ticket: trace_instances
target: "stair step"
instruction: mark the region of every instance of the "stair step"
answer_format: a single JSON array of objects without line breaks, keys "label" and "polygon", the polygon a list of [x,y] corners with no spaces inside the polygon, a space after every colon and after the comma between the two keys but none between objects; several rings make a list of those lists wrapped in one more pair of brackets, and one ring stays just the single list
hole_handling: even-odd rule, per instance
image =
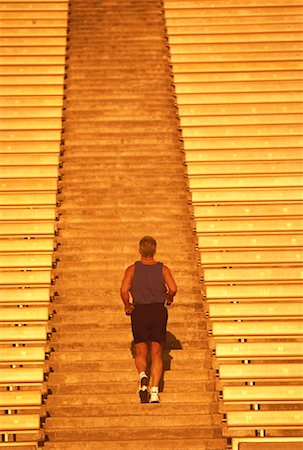
[{"label": "stair step", "polygon": [[77,405],[61,406],[53,406],[49,405],[49,412],[52,418],[56,418],[57,416],[66,418],[71,417],[100,417],[102,416],[113,417],[133,415],[143,415],[149,417],[153,417],[160,414],[167,415],[173,415],[184,414],[185,410],[190,411],[190,415],[215,414],[217,403],[215,402],[211,403],[208,401],[205,403],[165,403],[161,403],[158,408],[153,408],[147,409],[146,406],[139,403],[121,404],[98,404],[94,403],[87,405],[75,406]]},{"label": "stair step", "polygon": [[[137,381],[125,382],[122,385],[120,382],[114,383],[107,381],[98,381],[98,374],[90,379],[88,375],[88,382],[83,382],[83,373],[78,374],[72,374],[68,377],[63,374],[50,374],[49,386],[54,394],[66,394],[71,395],[80,394],[84,394],[88,392],[98,394],[113,393],[134,393],[137,389]],[[186,393],[200,392],[196,395],[202,395],[201,392],[208,391],[212,391],[214,388],[214,381],[207,379],[199,381],[191,380],[188,381],[170,380],[165,381],[165,392],[170,393],[177,393],[181,392]]]},{"label": "stair step", "polygon": [[[78,320],[73,320],[72,318],[67,322],[52,321],[52,325],[56,328],[60,327],[60,333],[77,332],[77,331],[88,332],[101,332],[102,330],[107,333],[109,333],[114,330],[118,327],[123,333],[128,331],[130,327],[129,318],[124,315],[120,314],[122,315],[121,320],[114,321],[110,316],[108,319],[103,314],[99,321],[96,317],[94,321],[81,323],[81,319],[79,316]],[[192,321],[186,324],[182,320],[182,316],[178,321],[170,319],[169,326],[180,331],[200,332],[205,329],[205,323],[197,320],[196,321]],[[124,319],[125,318],[125,322],[122,318]],[[102,323],[100,324],[101,319]]]},{"label": "stair step", "polygon": [[[119,350],[106,350],[98,351],[83,352],[79,351],[55,351],[51,353],[50,360],[50,365],[54,367],[54,364],[67,363],[81,361],[89,362],[100,361],[108,361],[108,364],[116,363],[122,365],[127,361],[127,368],[130,364],[130,354],[131,353]],[[187,362],[201,364],[209,355],[210,350],[188,350],[184,351],[181,349],[168,348],[163,350],[163,357],[164,361],[171,360],[174,364],[177,363],[184,366]]]},{"label": "stair step", "polygon": [[[131,341],[132,337],[131,335],[131,331],[126,329],[121,331],[117,331],[117,326],[113,325],[111,331],[106,331],[102,332],[102,326],[98,333],[94,332],[85,332],[86,339],[88,339],[92,342],[107,345],[111,341],[115,342],[120,345],[125,341],[125,346],[130,344],[126,341]],[[81,343],[83,339],[83,332],[79,331],[68,331],[64,332],[59,331],[53,334],[53,342],[77,342]],[[190,341],[206,339],[207,335],[207,331],[187,331],[185,327],[185,329],[182,333],[183,338]],[[172,323],[168,327],[169,330],[174,330]],[[183,339],[181,344],[183,345]]]},{"label": "stair step", "polygon": [[[165,407],[163,413],[161,410],[161,404],[157,405],[145,405],[144,414],[141,406],[133,416],[129,414],[125,417],[124,415],[104,416],[100,417],[96,416],[84,417],[74,417],[70,419],[66,417],[58,418],[47,418],[47,425],[48,433],[56,426],[56,433],[60,430],[67,430],[74,427],[78,430],[78,424],[85,430],[93,432],[94,429],[101,431],[105,431],[106,428],[117,429],[117,431],[123,427],[125,419],[127,419],[128,427],[130,430],[138,428],[138,426],[143,427],[148,426],[152,416],[153,426],[161,428],[172,427],[181,427],[192,426],[203,427],[208,425],[212,425],[220,423],[220,415],[200,414],[165,414]],[[148,410],[146,406],[150,408]]]},{"label": "stair step", "polygon": [[[78,185],[81,189],[81,193],[85,195],[86,193],[91,192],[94,186],[94,192],[104,194],[105,190],[109,194],[114,194],[113,190],[118,189],[125,193],[129,188],[133,191],[140,187],[141,191],[148,190],[149,184],[142,174],[142,169],[138,168],[138,173],[134,172],[132,177],[126,175],[126,171],[130,169],[132,163],[128,163],[123,167],[112,167],[120,164],[110,164],[88,159],[83,161],[82,172],[83,178],[80,185],[78,179]],[[173,172],[169,166],[166,171],[166,164],[160,164],[154,168],[154,172],[157,172],[157,179],[164,189],[171,189],[172,183],[170,177],[174,176],[174,188],[181,190],[185,187],[185,177],[183,171]],[[64,171],[64,176],[70,175],[68,182],[64,177],[60,185],[64,189],[70,189],[76,187],[77,173],[81,171],[81,161],[69,162],[69,169]],[[108,175],[108,170],[116,169],[116,177]],[[89,167],[95,163],[94,169]],[[88,177],[91,172],[91,178]]]},{"label": "stair step", "polygon": [[[115,301],[111,304],[107,303],[89,304],[85,303],[75,304],[59,303],[55,305],[55,309],[57,313],[54,320],[63,321],[68,317],[73,316],[73,313],[77,315],[81,314],[89,316],[97,314],[110,314],[115,318],[121,316],[122,308],[122,301],[120,305],[120,303]],[[203,307],[201,297],[199,296],[195,299],[192,297],[187,303],[183,302],[181,305],[180,300],[180,296],[179,293],[175,300],[175,304],[169,309],[174,315],[190,313],[192,316],[192,312],[203,313]],[[191,320],[194,320],[196,318],[191,316]],[[184,300],[187,300],[187,297],[184,297]],[[177,306],[176,310],[174,310],[176,304]],[[198,318],[201,320],[201,317]]]},{"label": "stair step", "polygon": [[[52,430],[50,427],[63,425],[60,418],[54,422],[55,419],[47,419],[46,426],[46,433],[51,440],[70,442],[71,440],[75,440],[87,442],[92,441],[97,441],[101,442],[109,440],[115,441],[122,440],[127,436],[129,441],[136,440],[140,440],[146,431],[146,427],[116,427],[90,428],[86,429],[79,423],[74,423],[75,428],[71,427],[66,429],[60,428]],[[221,428],[219,425],[215,426],[204,425],[196,426],[184,426],[181,422],[181,426],[148,426],[148,441],[152,440],[171,439],[184,439],[188,436],[197,439],[204,439],[221,437]],[[128,421],[128,425],[132,422]],[[186,445],[186,439],[184,444]]]},{"label": "stair step", "polygon": [[[97,286],[91,285],[84,286],[75,284],[65,289],[67,290],[63,293],[62,289],[60,289],[60,299],[55,301],[60,302],[64,301],[64,305],[82,305],[84,300],[87,307],[99,305],[101,296]],[[197,286],[180,286],[177,298],[171,308],[173,309],[180,305],[186,305],[190,303],[190,299],[193,297],[193,304],[201,297],[198,284]],[[102,299],[103,303],[119,305],[121,309],[121,313],[123,313],[123,305],[117,297],[113,297],[110,289],[102,291]],[[60,278],[56,284],[56,290],[60,285]],[[122,277],[122,270],[121,272],[121,279]],[[120,286],[120,279],[119,284]]]},{"label": "stair step", "polygon": [[[75,373],[86,372],[90,370],[94,371],[98,370],[102,370],[107,372],[104,376],[105,381],[111,379],[113,381],[121,380],[125,381],[131,378],[137,380],[137,373],[133,374],[134,366],[130,353],[124,355],[129,357],[128,358],[118,355],[115,358],[111,355],[104,355],[104,358],[97,361],[86,361],[85,357],[85,353],[82,354],[82,362],[76,361],[78,362],[54,362],[51,358],[50,366],[55,373],[67,373],[72,370]],[[201,357],[201,359],[192,361],[188,360],[179,360],[172,357],[163,357],[163,365],[165,373],[165,377],[168,379],[181,376],[178,371],[182,371],[185,367],[188,368],[188,373],[185,374],[185,379],[191,379],[195,377],[198,377],[207,370],[206,367],[210,364]],[[115,371],[112,376],[112,378],[110,378],[110,371]]]},{"label": "stair step", "polygon": [[[55,370],[50,375],[50,382],[54,377],[56,381],[63,380],[67,382],[75,380],[83,382],[96,380],[96,382],[104,381],[113,382],[125,382],[132,381],[136,382],[138,378],[137,372],[135,371],[133,362],[131,359],[127,362],[121,363],[121,361],[111,361],[85,362],[87,361],[71,363],[51,363],[51,367]],[[192,380],[194,381],[209,380],[213,375],[211,371],[202,367],[200,363],[196,364],[189,362],[187,362],[185,371],[185,363],[181,364],[179,369],[174,367],[173,370],[164,370],[164,377],[165,381],[170,381],[174,380],[181,381],[188,381]]]},{"label": "stair step", "polygon": [[[52,347],[57,351],[77,351],[77,352],[81,351],[86,352],[84,351],[94,350],[98,351],[100,348],[100,342],[95,340],[88,342],[83,342],[83,334],[81,340],[81,334],[75,335],[71,341],[71,336],[67,335],[64,339],[60,340],[56,335],[58,333],[54,333],[52,340]],[[205,339],[201,339],[198,341],[195,339],[190,339],[187,337],[182,339],[181,343],[183,350],[205,350],[209,348],[208,343]],[[125,340],[119,341],[103,341],[102,344],[107,349],[124,349],[130,351],[132,344],[132,338],[129,334],[129,340],[126,342]],[[168,326],[168,330],[170,330],[170,326]]]},{"label": "stair step", "polygon": [[[60,330],[69,331],[68,327],[80,325],[84,325],[84,329],[90,326],[97,327],[101,318],[102,322],[102,326],[107,323],[119,325],[119,327],[129,327],[129,320],[121,310],[115,314],[116,313],[107,312],[103,312],[98,315],[94,313],[87,314],[82,312],[77,315],[75,313],[60,315],[57,314],[52,321],[52,325],[56,327],[60,324]],[[170,324],[174,324],[175,326],[184,324],[186,321],[186,329],[205,329],[205,322],[201,321],[198,315],[193,316],[192,313],[186,315],[184,311],[179,311],[175,308],[174,312],[171,312],[170,317]]]},{"label": "stair step", "polygon": [[[204,450],[226,450],[226,439],[204,439],[200,438],[196,439],[187,438],[187,437],[178,439],[156,439],[152,441],[146,439],[142,440],[136,440],[128,441],[124,440],[112,441],[91,441],[89,442],[69,441],[68,446],[68,450],[123,450],[121,449],[130,450],[140,450],[144,448],[146,450]],[[54,443],[46,442],[44,446],[45,450],[66,450],[66,442],[62,442]]]},{"label": "stair step", "polygon": [[[48,404],[50,408],[71,407],[74,405],[79,407],[89,405],[104,405],[108,406],[113,405],[121,406],[126,405],[126,406],[135,405],[134,407],[141,406],[137,392],[135,391],[136,387],[134,384],[134,388],[131,393],[127,393],[123,392],[119,393],[102,393],[99,395],[89,393],[72,395],[70,394],[53,394],[48,396],[47,404]],[[176,405],[185,403],[202,405],[203,408],[208,404],[213,406],[214,400],[214,394],[210,391],[203,391],[203,397],[194,392],[161,392],[161,405],[172,405],[172,409]]]}]

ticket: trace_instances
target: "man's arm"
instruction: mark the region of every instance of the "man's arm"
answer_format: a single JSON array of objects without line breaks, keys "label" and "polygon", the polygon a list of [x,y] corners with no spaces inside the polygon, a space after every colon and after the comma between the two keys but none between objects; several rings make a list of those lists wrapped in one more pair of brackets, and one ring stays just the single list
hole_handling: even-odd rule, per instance
[{"label": "man's arm", "polygon": [[120,295],[123,302],[124,303],[125,311],[127,315],[131,314],[134,308],[134,306],[129,300],[129,291],[133,277],[134,273],[134,265],[132,265],[127,268],[124,275],[121,286],[120,291]]},{"label": "man's arm", "polygon": [[177,292],[177,286],[173,277],[168,267],[164,265],[163,264],[163,269],[162,271],[164,280],[166,285],[168,289],[166,296],[166,304],[170,305],[173,301],[173,299]]}]

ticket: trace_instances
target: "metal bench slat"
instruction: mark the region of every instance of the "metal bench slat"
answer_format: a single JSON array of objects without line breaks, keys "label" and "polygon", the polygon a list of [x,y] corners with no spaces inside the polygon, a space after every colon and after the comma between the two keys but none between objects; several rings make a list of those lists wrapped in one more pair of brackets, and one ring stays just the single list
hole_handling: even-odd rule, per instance
[{"label": "metal bench slat", "polygon": [[302,283],[289,283],[285,284],[277,283],[267,283],[261,284],[256,283],[249,285],[235,285],[231,286],[221,285],[207,285],[207,298],[209,302],[215,301],[230,300],[239,301],[237,300],[250,301],[258,300],[262,301],[265,299],[272,299],[276,301],[282,301],[284,302],[294,298],[302,300]]},{"label": "metal bench slat", "polygon": [[0,326],[0,341],[7,342],[16,342],[14,343],[21,342],[45,342],[47,338],[47,325],[41,325],[39,326],[35,325],[29,326],[17,326],[19,327],[11,326]]},{"label": "metal bench slat", "polygon": [[42,399],[42,395],[41,391],[22,391],[0,391],[0,408],[6,407],[23,406],[37,406],[41,405]]},{"label": "metal bench slat", "polygon": [[[49,311],[48,307],[38,307],[35,306],[31,307],[22,308],[18,307],[1,307],[1,316],[0,321],[1,323],[12,322],[18,323],[21,322],[44,321],[48,322],[49,315]],[[1,347],[0,352],[1,354]]]},{"label": "metal bench slat", "polygon": [[11,285],[46,285],[51,284],[51,270],[35,270],[23,271],[19,270],[11,271],[6,270],[0,272],[0,286]]},{"label": "metal bench slat", "polygon": [[298,427],[302,428],[303,420],[303,411],[291,410],[282,410],[278,411],[227,411],[227,427],[264,427],[268,428],[273,427]]},{"label": "metal bench slat", "polygon": [[53,261],[52,255],[48,254],[28,255],[27,254],[21,255],[13,255],[15,254],[10,255],[6,254],[7,255],[0,255],[0,268],[48,268],[52,269],[52,259]]},{"label": "metal bench slat", "polygon": [[292,358],[303,358],[302,343],[298,342],[266,342],[266,346],[263,342],[246,342],[232,343],[228,342],[222,343],[217,342],[215,346],[216,356],[219,359],[248,359],[277,358],[282,360],[286,360]]},{"label": "metal bench slat", "polygon": [[40,418],[39,414],[14,414],[12,415],[0,415],[0,430],[2,433],[6,431],[7,432],[14,432],[28,430],[40,430]]},{"label": "metal bench slat", "polygon": [[54,238],[44,238],[22,239],[15,239],[0,239],[0,252],[9,252],[7,253],[16,252],[41,252],[41,251],[49,253],[53,253],[54,245]]},{"label": "metal bench slat", "polygon": [[296,363],[289,363],[281,362],[283,363],[249,364],[223,364],[219,366],[220,379],[225,380],[237,381],[240,380],[274,379],[282,379],[286,380],[299,379],[303,379],[302,364]]},{"label": "metal bench slat", "polygon": [[20,221],[24,220],[35,221],[55,221],[57,216],[56,208],[41,208],[37,207],[37,208],[28,207],[28,208],[17,207],[15,208],[0,208],[0,221],[16,221],[20,220]]},{"label": "metal bench slat", "polygon": [[298,316],[298,317],[303,316],[303,303],[290,301],[285,304],[279,302],[237,303],[227,303],[223,304],[219,303],[212,303],[208,305],[209,311],[209,315],[211,319],[230,318],[236,319],[240,318],[257,317],[255,318],[274,317],[281,318],[285,317]]},{"label": "metal bench slat", "polygon": [[219,337],[252,336],[258,337],[269,336],[299,336],[303,334],[303,320],[272,320],[252,321],[246,320],[241,322],[221,321],[212,321],[212,333],[214,337]]},{"label": "metal bench slat", "polygon": [[[41,362],[45,360],[45,350],[44,346],[36,347],[0,347],[0,362],[20,363],[21,362],[37,362],[37,361]],[[1,396],[2,392],[0,392],[0,406],[1,404]]]},{"label": "metal bench slat", "polygon": [[35,288],[22,289],[14,288],[6,288],[0,289],[0,302],[9,302],[23,304],[31,303],[37,301],[49,302],[50,298],[50,288],[39,288],[35,287]]},{"label": "metal bench slat", "polygon": [[301,250],[292,249],[273,249],[271,250],[262,250],[216,251],[203,251],[200,256],[200,261],[203,266],[208,267],[217,266],[222,267],[251,266],[263,266],[267,265],[272,266],[282,266],[286,264],[290,264],[297,265],[302,263],[303,256]]},{"label": "metal bench slat", "polygon": [[292,402],[303,402],[303,385],[299,385],[289,386],[280,385],[278,386],[223,386],[223,402],[235,402],[239,403],[246,402],[255,402],[257,403],[269,401],[282,401],[291,403]]},{"label": "metal bench slat", "polygon": [[284,282],[303,281],[303,276],[302,267],[285,267],[257,267],[253,268],[249,267],[207,268],[203,268],[203,278],[206,283],[219,283],[223,282],[227,283],[232,282],[241,282],[248,283],[254,281],[258,282],[269,281],[286,281]]}]

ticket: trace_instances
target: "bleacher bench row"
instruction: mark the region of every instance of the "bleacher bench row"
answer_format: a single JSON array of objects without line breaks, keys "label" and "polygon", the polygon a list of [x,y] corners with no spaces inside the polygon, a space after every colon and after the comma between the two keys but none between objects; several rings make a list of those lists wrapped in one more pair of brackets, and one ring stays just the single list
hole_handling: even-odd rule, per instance
[{"label": "bleacher bench row", "polygon": [[66,59],[67,25],[69,4],[67,0],[58,0],[54,2],[6,0],[0,3],[0,123],[0,307],[0,431],[1,437],[0,448],[35,448],[44,437],[42,424],[45,413],[43,400],[47,390],[48,357],[50,352],[48,341],[52,331],[49,319],[53,312],[50,300],[52,295],[51,284],[55,280],[52,271],[57,261],[54,254],[58,229],[57,214],[58,194],[60,190],[59,167],[61,160],[61,134],[64,105],[64,79]]},{"label": "bleacher bench row", "polygon": [[302,312],[302,226],[303,222],[302,187],[302,56],[299,49],[302,45],[302,2],[243,0],[164,0],[165,19],[177,108],[182,136],[187,179],[194,229],[200,254],[199,267],[206,313],[209,319],[209,340],[214,353],[213,367],[218,375],[216,384],[220,395],[220,410],[226,417],[225,435],[233,438],[232,450],[301,449],[303,424],[302,411]]}]

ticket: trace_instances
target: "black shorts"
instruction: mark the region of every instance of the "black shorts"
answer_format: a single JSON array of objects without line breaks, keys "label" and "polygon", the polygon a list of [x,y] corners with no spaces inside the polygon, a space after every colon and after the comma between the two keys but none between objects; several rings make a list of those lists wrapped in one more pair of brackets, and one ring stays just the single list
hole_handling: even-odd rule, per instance
[{"label": "black shorts", "polygon": [[166,328],[168,316],[167,310],[163,303],[156,303],[154,304],[142,304],[136,305],[131,315],[132,330],[135,344],[136,343],[152,341],[160,343],[164,343],[166,340]]}]

